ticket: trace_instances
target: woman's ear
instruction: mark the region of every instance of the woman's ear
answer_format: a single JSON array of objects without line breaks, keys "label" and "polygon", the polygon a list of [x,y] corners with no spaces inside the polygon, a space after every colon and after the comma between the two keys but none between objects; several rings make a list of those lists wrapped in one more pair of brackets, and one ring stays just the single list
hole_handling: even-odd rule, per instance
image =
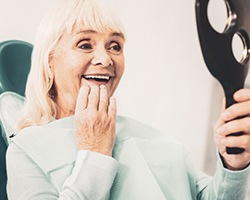
[{"label": "woman's ear", "polygon": [[53,53],[50,53],[48,59],[48,63],[49,65],[47,69],[48,71],[47,70],[49,81],[50,79],[50,84],[52,85],[53,84],[54,74],[54,58]]},{"label": "woman's ear", "polygon": [[53,65],[53,53],[50,53],[49,56],[48,61],[50,70],[52,70],[52,72],[54,68]]},{"label": "woman's ear", "polygon": [[50,53],[49,55],[48,62],[49,66],[48,71],[48,75],[50,88],[49,93],[50,98],[54,101],[56,98],[56,92],[54,86],[54,70],[53,53]]}]

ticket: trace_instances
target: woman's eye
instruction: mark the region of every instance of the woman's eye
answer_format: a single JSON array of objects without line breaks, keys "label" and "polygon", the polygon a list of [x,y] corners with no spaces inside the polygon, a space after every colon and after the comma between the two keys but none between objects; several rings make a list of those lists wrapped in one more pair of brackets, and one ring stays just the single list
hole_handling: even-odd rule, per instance
[{"label": "woman's eye", "polygon": [[92,45],[89,43],[83,43],[85,44],[81,44],[80,43],[79,48],[86,50],[91,50],[92,49]]},{"label": "woman's eye", "polygon": [[120,53],[122,50],[121,46],[117,43],[113,43],[113,45],[112,43],[108,49],[110,51],[116,53]]}]

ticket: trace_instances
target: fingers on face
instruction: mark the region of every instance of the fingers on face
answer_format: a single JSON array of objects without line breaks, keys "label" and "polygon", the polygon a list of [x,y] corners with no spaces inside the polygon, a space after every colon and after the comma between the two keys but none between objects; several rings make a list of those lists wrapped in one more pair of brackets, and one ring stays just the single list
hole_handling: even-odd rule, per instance
[{"label": "fingers on face", "polygon": [[90,89],[90,92],[88,96],[88,108],[91,108],[93,110],[97,110],[98,108],[100,96],[100,88],[96,85],[92,85]]},{"label": "fingers on face", "polygon": [[109,100],[108,99],[108,92],[106,86],[102,85],[100,87],[100,97],[98,109],[99,111],[106,112],[108,111]]},{"label": "fingers on face", "polygon": [[116,116],[117,109],[116,108],[116,101],[115,97],[112,96],[110,99],[110,102],[108,110],[108,115],[112,117],[112,116]]},{"label": "fingers on face", "polygon": [[83,85],[85,86],[82,86],[79,92],[77,102],[76,109],[79,109],[83,110],[89,108],[92,112],[95,111],[99,111],[103,113],[106,113],[111,116],[115,116],[116,114],[116,101],[114,97],[109,98],[108,93],[107,87],[103,85],[100,86],[100,87],[96,85],[89,86]]},{"label": "fingers on face", "polygon": [[77,110],[82,110],[87,108],[88,102],[88,98],[90,90],[90,87],[86,85],[85,85],[81,87],[77,98],[76,109]]},{"label": "fingers on face", "polygon": [[102,85],[100,87],[100,96],[99,107],[99,111],[104,112],[105,112],[109,115],[107,116],[113,117],[111,116],[116,116],[116,101],[114,97],[113,96],[109,98],[108,96],[108,92],[106,86]]}]

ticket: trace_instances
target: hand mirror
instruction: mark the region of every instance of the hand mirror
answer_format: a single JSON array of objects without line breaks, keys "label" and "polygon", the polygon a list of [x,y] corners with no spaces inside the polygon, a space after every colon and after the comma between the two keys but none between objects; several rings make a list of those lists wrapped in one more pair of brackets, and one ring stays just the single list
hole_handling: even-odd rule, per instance
[{"label": "hand mirror", "polygon": [[[196,19],[199,38],[201,48],[204,60],[210,73],[219,81],[223,88],[226,99],[226,107],[228,107],[235,103],[233,95],[236,91],[244,87],[244,83],[248,72],[249,64],[250,46],[249,42],[250,28],[250,0],[216,0],[221,1],[225,4],[227,12],[227,21],[224,29],[221,34],[213,28],[208,17],[208,6],[211,0],[196,0]],[[239,36],[243,44],[243,57],[239,60],[236,59],[232,48],[232,42],[235,35]],[[227,154],[239,154],[245,150],[237,147],[230,148],[227,147]],[[244,134],[243,132],[229,134],[229,136],[238,136]]]}]

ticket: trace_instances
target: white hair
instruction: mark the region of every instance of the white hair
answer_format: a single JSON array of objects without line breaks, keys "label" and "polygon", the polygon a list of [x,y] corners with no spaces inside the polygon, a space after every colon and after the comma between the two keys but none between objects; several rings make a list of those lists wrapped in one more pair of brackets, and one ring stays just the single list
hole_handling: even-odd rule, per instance
[{"label": "white hair", "polygon": [[53,80],[54,76],[49,65],[50,56],[53,56],[53,50],[57,44],[61,36],[66,32],[71,33],[75,27],[80,25],[84,28],[94,30],[101,33],[108,31],[115,31],[124,34],[124,30],[117,17],[98,0],[68,0],[59,3],[57,7],[50,12],[42,20],[37,33],[33,51],[32,54],[32,58],[31,69],[28,78],[26,88],[26,104],[23,110],[22,116],[18,126],[19,130],[28,126],[45,124],[56,118],[56,104],[54,100],[54,95],[55,93],[53,85]]}]

